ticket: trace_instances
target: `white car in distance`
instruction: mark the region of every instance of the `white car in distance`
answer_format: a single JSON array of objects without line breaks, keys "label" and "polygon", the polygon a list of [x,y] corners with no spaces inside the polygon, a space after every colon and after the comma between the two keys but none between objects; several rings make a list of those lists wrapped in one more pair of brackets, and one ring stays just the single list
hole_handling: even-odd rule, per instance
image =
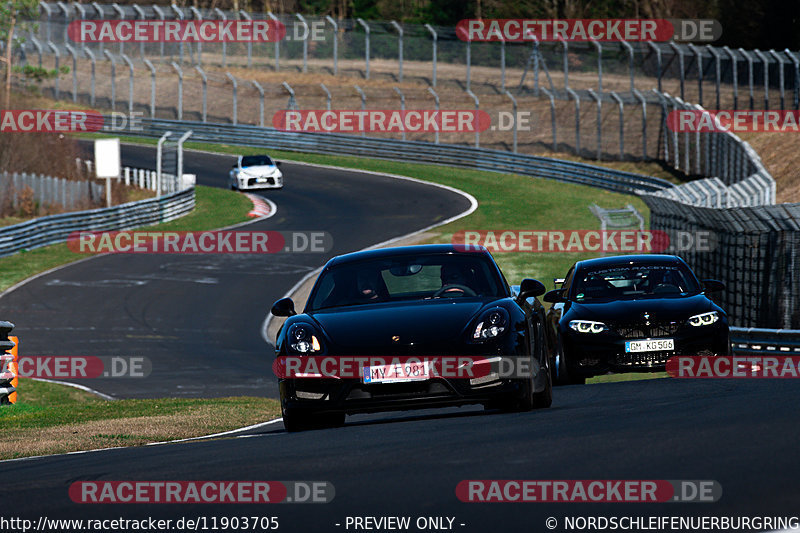
[{"label": "white car in distance", "polygon": [[232,168],[229,174],[230,187],[234,190],[279,189],[283,188],[283,175],[279,168],[281,162],[276,162],[266,155],[252,155],[248,156],[239,156],[236,163]]}]

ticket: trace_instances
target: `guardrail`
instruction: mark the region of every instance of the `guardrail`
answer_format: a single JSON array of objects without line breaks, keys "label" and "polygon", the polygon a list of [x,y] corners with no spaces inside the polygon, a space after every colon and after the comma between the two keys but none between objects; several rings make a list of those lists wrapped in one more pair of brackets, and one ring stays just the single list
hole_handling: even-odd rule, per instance
[{"label": "guardrail", "polygon": [[592,186],[619,192],[633,193],[654,192],[673,186],[667,180],[575,162],[495,150],[455,145],[436,144],[422,141],[404,141],[328,133],[288,132],[275,129],[244,125],[233,125],[158,119],[142,119],[142,129],[129,134],[150,137],[159,137],[166,131],[193,130],[192,140],[196,142],[222,143],[257,147],[272,150],[296,151],[338,155],[349,155],[416,163],[428,163],[486,171],[518,174]]},{"label": "guardrail", "polygon": [[124,229],[170,221],[188,213],[195,207],[195,188],[188,189],[157,198],[148,199],[116,206],[79,212],[47,216],[0,229],[0,257],[14,253],[24,249],[31,249],[67,240],[71,233],[79,231],[95,231]]},{"label": "guardrail", "polygon": [[800,330],[752,328],[745,328],[733,327],[729,330],[734,353],[745,355],[749,354],[760,355],[768,354],[783,355],[800,355]]},{"label": "guardrail", "polygon": [[10,352],[15,348],[16,344],[8,335],[14,327],[14,324],[4,321],[0,321],[0,405],[13,403],[16,399],[16,392],[17,370],[15,356]]}]

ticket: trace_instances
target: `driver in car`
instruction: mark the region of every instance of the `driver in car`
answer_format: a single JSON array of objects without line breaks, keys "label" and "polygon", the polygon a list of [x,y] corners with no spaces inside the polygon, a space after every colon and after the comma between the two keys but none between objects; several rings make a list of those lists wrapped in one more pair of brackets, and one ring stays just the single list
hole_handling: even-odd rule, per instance
[{"label": "driver in car", "polygon": [[464,287],[472,291],[474,296],[475,289],[469,281],[470,276],[461,265],[450,265],[446,264],[441,266],[440,277],[443,291],[442,295],[448,296],[465,294]]}]

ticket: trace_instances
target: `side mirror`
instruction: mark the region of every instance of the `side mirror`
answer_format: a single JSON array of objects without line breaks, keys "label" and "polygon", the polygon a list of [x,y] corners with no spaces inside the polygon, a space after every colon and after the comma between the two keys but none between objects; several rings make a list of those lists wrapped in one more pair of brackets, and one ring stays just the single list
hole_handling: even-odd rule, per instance
[{"label": "side mirror", "polygon": [[275,316],[283,317],[281,316],[289,317],[297,314],[294,307],[294,304],[291,298],[284,298],[275,302],[270,312]]},{"label": "side mirror", "polygon": [[704,289],[709,292],[720,292],[725,290],[725,286],[723,282],[716,280],[710,279],[706,279],[702,281]]},{"label": "side mirror", "polygon": [[546,288],[542,283],[535,279],[526,278],[522,280],[520,285],[518,299],[523,300],[533,297],[538,297],[546,292]]},{"label": "side mirror", "polygon": [[549,303],[557,303],[564,302],[563,289],[554,289],[549,291],[544,295],[543,300]]}]

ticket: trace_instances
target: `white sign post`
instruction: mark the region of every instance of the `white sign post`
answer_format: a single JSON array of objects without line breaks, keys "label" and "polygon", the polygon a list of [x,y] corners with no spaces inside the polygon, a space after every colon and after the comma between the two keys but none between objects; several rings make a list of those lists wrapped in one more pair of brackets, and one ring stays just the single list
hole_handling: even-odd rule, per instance
[{"label": "white sign post", "polygon": [[106,201],[107,207],[111,207],[111,192],[110,179],[120,179],[121,173],[120,138],[111,138],[109,139],[97,139],[94,143],[94,153],[96,177],[101,178],[106,180]]}]

